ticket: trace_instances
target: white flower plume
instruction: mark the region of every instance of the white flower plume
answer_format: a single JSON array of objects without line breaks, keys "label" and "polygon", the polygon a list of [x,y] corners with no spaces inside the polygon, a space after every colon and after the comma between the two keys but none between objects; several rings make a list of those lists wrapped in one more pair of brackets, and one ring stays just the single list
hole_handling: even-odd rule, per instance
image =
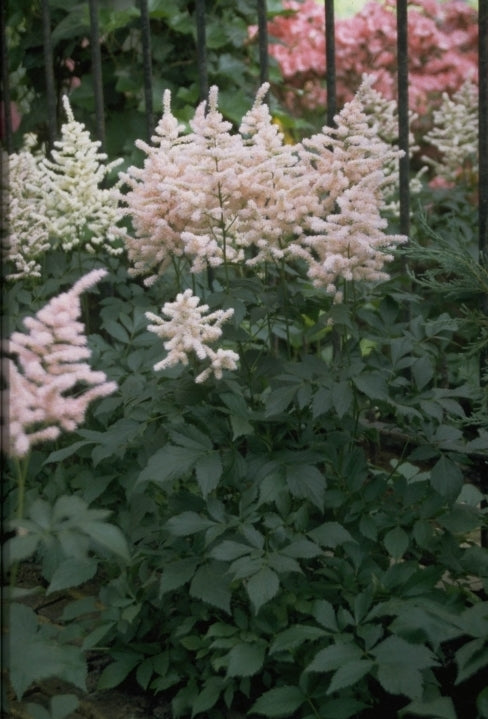
[{"label": "white flower plume", "polygon": [[168,351],[167,357],[153,366],[156,371],[180,364],[188,365],[190,355],[194,354],[199,361],[210,360],[210,365],[194,379],[198,383],[203,382],[212,374],[218,379],[222,378],[224,369],[233,370],[237,369],[238,354],[231,350],[219,349],[215,350],[208,345],[220,339],[222,332],[221,325],[231,317],[234,312],[233,308],[208,313],[209,305],[200,305],[200,298],[188,290],[177,295],[175,302],[166,302],[162,309],[162,313],[167,319],[147,311],[146,316],[153,324],[148,325],[148,329],[162,338],[168,338],[163,347]]}]

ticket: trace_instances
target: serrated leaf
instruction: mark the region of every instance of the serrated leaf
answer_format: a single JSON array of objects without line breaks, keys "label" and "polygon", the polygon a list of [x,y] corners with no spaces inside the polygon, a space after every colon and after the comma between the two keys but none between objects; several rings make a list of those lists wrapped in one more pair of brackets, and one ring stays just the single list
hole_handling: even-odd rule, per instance
[{"label": "serrated leaf", "polygon": [[422,675],[420,671],[412,667],[395,663],[383,664],[378,667],[378,680],[385,691],[394,695],[403,695],[411,699],[420,699],[423,693],[423,684]]},{"label": "serrated leaf", "polygon": [[310,625],[296,624],[277,635],[272,643],[269,651],[270,653],[293,650],[305,643],[324,637],[328,634],[322,629]]},{"label": "serrated leaf", "polygon": [[363,659],[348,661],[336,671],[332,677],[327,691],[328,695],[343,688],[354,685],[368,673],[374,665],[374,661]]},{"label": "serrated leaf", "polygon": [[430,481],[432,486],[440,495],[453,501],[459,494],[463,485],[463,476],[461,471],[457,465],[451,460],[443,455],[434,466],[431,472]]},{"label": "serrated leaf", "polygon": [[10,605],[6,651],[8,652],[9,668],[9,677],[13,690],[19,700],[32,683],[55,677],[71,683],[84,691],[87,671],[83,654],[78,647],[61,644],[54,638],[43,635],[35,613],[26,606],[15,603]]},{"label": "serrated leaf", "polygon": [[92,559],[79,559],[75,557],[61,562],[52,575],[50,583],[47,589],[46,594],[65,589],[78,586],[83,583],[93,578],[97,570],[98,564],[96,560]]},{"label": "serrated leaf", "polygon": [[193,511],[186,511],[169,519],[166,525],[169,532],[174,536],[179,536],[183,537],[192,535],[201,531],[205,531],[211,527],[215,526],[216,523],[204,517]]},{"label": "serrated leaf", "polygon": [[266,401],[266,409],[265,416],[268,418],[280,414],[285,411],[294,399],[298,391],[300,385],[298,384],[290,386],[284,386],[272,391]]},{"label": "serrated leaf", "polygon": [[435,699],[429,700],[420,700],[411,702],[399,712],[399,717],[414,715],[426,717],[429,719],[457,719],[457,714],[452,699],[447,697],[436,697]]},{"label": "serrated leaf", "polygon": [[191,582],[189,592],[191,596],[199,599],[228,613],[230,613],[230,607],[231,593],[229,585],[229,581],[221,565],[215,562],[211,562],[201,566],[195,574]]},{"label": "serrated leaf", "polygon": [[213,548],[210,553],[213,558],[222,561],[232,561],[242,556],[250,553],[252,549],[249,545],[245,545],[241,543],[230,540],[225,540]]},{"label": "serrated leaf", "polygon": [[371,399],[386,400],[388,399],[388,388],[384,376],[377,372],[363,372],[354,378],[353,382],[357,389]]},{"label": "serrated leaf", "polygon": [[223,471],[221,458],[218,451],[213,451],[203,455],[197,460],[195,466],[196,476],[201,491],[204,498],[207,498],[210,493],[217,487]]},{"label": "serrated leaf", "polygon": [[167,445],[150,457],[146,466],[138,476],[137,483],[151,481],[161,485],[174,480],[184,478],[193,468],[195,464],[202,455],[204,450],[200,449],[191,449],[186,447]]},{"label": "serrated leaf", "polygon": [[324,672],[336,670],[341,666],[350,662],[362,659],[362,651],[356,644],[350,643],[337,643],[329,646],[321,650],[317,653],[312,661],[305,669],[306,672]]},{"label": "serrated leaf", "polygon": [[308,535],[321,546],[333,548],[346,542],[355,541],[350,533],[338,522],[326,522],[307,533]]},{"label": "serrated leaf", "polygon": [[339,630],[337,623],[335,611],[333,605],[326,600],[316,600],[313,604],[312,615],[320,625],[331,631],[338,632]]},{"label": "serrated leaf", "polygon": [[92,521],[87,521],[82,524],[83,532],[90,538],[105,549],[117,555],[126,561],[130,559],[129,551],[127,542],[121,530],[117,527],[106,522]]},{"label": "serrated leaf", "polygon": [[268,567],[262,567],[257,573],[250,577],[246,584],[246,589],[256,614],[262,606],[271,600],[277,593],[279,589],[279,579],[276,573]]},{"label": "serrated leaf", "polygon": [[192,717],[209,710],[216,704],[224,687],[224,679],[221,677],[210,677],[206,680],[202,690],[194,700],[192,704]]},{"label": "serrated leaf", "polygon": [[111,689],[121,684],[135,667],[139,664],[143,658],[142,654],[131,652],[119,652],[115,661],[105,668],[99,678],[97,685],[97,689]]},{"label": "serrated leaf", "polygon": [[165,565],[160,579],[159,596],[162,596],[168,592],[173,591],[181,587],[192,578],[198,565],[198,559],[194,558],[185,558]]},{"label": "serrated leaf", "polygon": [[250,714],[261,714],[268,717],[289,717],[306,701],[306,697],[298,687],[292,686],[285,686],[271,689],[263,693],[259,699],[253,704],[250,710]]},{"label": "serrated leaf", "polygon": [[488,667],[488,647],[486,637],[482,637],[468,642],[457,651],[455,656],[458,667],[458,674],[456,680],[456,685],[467,679],[484,667]]},{"label": "serrated leaf", "polygon": [[321,472],[314,466],[305,464],[292,464],[285,467],[286,479],[287,485],[291,494],[296,497],[306,499],[322,510],[324,505],[325,492],[327,484],[325,479]]},{"label": "serrated leaf", "polygon": [[352,405],[353,401],[353,393],[349,382],[345,381],[343,381],[334,384],[332,388],[332,402],[339,418],[341,418],[348,412]]},{"label": "serrated leaf", "polygon": [[322,549],[316,544],[304,538],[292,542],[281,550],[281,553],[294,558],[313,558],[322,555],[323,553]]},{"label": "serrated leaf", "polygon": [[409,543],[409,538],[407,533],[400,527],[396,527],[386,533],[383,541],[385,547],[390,555],[391,556],[396,559],[400,559],[404,554],[408,547]]},{"label": "serrated leaf", "polygon": [[255,644],[240,642],[231,649],[228,655],[227,677],[245,677],[255,675],[262,667],[264,663],[265,653],[265,647],[260,644]]}]

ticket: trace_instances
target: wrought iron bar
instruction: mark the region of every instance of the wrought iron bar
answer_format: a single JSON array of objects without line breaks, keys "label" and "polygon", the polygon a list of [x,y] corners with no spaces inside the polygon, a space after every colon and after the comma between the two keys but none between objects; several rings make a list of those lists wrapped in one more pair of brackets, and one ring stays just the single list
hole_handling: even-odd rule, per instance
[{"label": "wrought iron bar", "polygon": [[141,26],[142,45],[143,57],[143,74],[146,123],[146,137],[148,142],[150,141],[154,127],[154,118],[152,88],[152,69],[151,46],[150,21],[147,0],[140,0]]},{"label": "wrought iron bar", "polygon": [[196,0],[195,7],[195,12],[197,39],[197,58],[198,80],[199,98],[201,102],[206,99],[208,95],[208,77],[207,64],[206,41],[206,27],[205,0]]},{"label": "wrought iron bar", "polygon": [[267,15],[267,5],[266,0],[257,0],[258,32],[259,65],[260,67],[260,84],[269,81],[269,63],[268,40]]},{"label": "wrought iron bar", "polygon": [[49,0],[42,0],[42,20],[43,42],[43,49],[45,70],[46,96],[48,128],[48,150],[49,152],[52,148],[57,135],[57,99],[54,70],[53,57],[53,51],[51,31],[51,20],[49,4]]},{"label": "wrought iron bar", "polygon": [[[479,7],[479,125],[479,250],[483,262],[488,266],[488,0],[480,0]],[[485,297],[485,310],[488,315],[488,297]]]},{"label": "wrought iron bar", "polygon": [[1,4],[0,13],[0,38],[1,48],[2,70],[2,91],[4,122],[4,143],[6,151],[10,154],[13,150],[13,135],[10,92],[8,56],[6,30],[6,20],[7,8],[5,2]]},{"label": "wrought iron bar", "polygon": [[410,224],[409,170],[409,106],[408,83],[408,19],[407,0],[397,0],[397,53],[398,121],[399,146],[405,155],[399,160],[399,191],[400,213],[400,232],[408,236]]},{"label": "wrought iron bar", "polygon": [[92,65],[94,98],[95,104],[96,134],[97,138],[104,146],[105,140],[104,98],[103,87],[102,64],[101,56],[98,14],[98,4],[97,0],[89,0],[90,28],[90,38]]},{"label": "wrought iron bar", "polygon": [[327,125],[332,128],[335,124],[334,119],[337,110],[336,91],[336,73],[335,50],[335,30],[334,7],[334,0],[325,0],[325,34],[326,56],[326,75],[327,97]]}]

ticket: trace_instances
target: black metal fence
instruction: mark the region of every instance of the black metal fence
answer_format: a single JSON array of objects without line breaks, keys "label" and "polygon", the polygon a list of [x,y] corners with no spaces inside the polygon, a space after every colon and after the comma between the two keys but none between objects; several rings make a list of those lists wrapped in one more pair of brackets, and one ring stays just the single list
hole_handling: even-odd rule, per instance
[{"label": "black metal fence", "polygon": [[[400,231],[407,235],[409,231],[409,130],[408,23],[408,0],[396,0],[397,15],[398,101],[399,145],[405,153],[400,163]],[[479,246],[481,257],[486,257],[488,253],[488,0],[479,0]],[[90,39],[96,126],[96,135],[103,144],[105,137],[103,73],[99,36],[99,0],[88,0],[90,21]],[[49,0],[42,0],[42,24],[45,72],[46,106],[49,140],[51,145],[57,134],[57,101],[53,65],[53,54]],[[154,126],[152,96],[151,34],[148,6],[148,0],[138,0],[142,43],[145,109],[147,137],[151,136]],[[334,0],[324,0],[326,47],[327,124],[332,125],[336,109],[336,69],[334,19]],[[205,0],[195,0],[196,43],[195,50],[198,72],[198,84],[200,99],[205,98],[209,89],[206,46],[206,15]],[[12,150],[12,131],[8,67],[8,50],[6,36],[6,3],[2,2],[1,18],[2,72],[5,142],[7,152]],[[267,81],[269,72],[266,0],[256,0],[260,75],[261,82]],[[488,315],[488,296],[484,309]]]}]

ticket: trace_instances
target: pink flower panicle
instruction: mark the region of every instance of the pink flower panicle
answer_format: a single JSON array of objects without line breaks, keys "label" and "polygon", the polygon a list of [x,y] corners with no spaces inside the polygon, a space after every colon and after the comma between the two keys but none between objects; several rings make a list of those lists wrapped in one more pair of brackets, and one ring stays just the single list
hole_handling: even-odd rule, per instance
[{"label": "pink flower panicle", "polygon": [[9,455],[15,457],[22,457],[27,454],[31,446],[43,441],[56,439],[63,431],[73,431],[83,422],[88,405],[96,398],[110,395],[117,387],[116,383],[108,381],[103,371],[95,371],[84,361],[91,356],[84,333],[84,326],[78,319],[81,313],[80,294],[98,283],[108,273],[103,268],[92,271],[77,281],[71,289],[55,297],[34,316],[25,318],[24,325],[29,332],[13,332],[7,344],[7,353],[16,356],[16,361],[6,358],[6,369],[8,381],[8,430],[5,445]]},{"label": "pink flower panicle", "polygon": [[[151,282],[164,272],[170,261],[187,262],[192,272],[201,272],[207,268],[233,264],[258,267],[268,262],[305,261],[312,281],[340,299],[335,286],[339,279],[379,279],[385,277],[379,270],[391,256],[382,252],[403,240],[384,233],[385,224],[379,215],[385,208],[385,196],[395,181],[400,151],[380,137],[378,126],[366,115],[364,98],[372,81],[365,77],[358,93],[337,116],[335,128],[324,127],[322,132],[296,145],[287,144],[263,100],[269,85],[262,86],[251,109],[245,114],[238,131],[232,134],[230,124],[224,120],[217,106],[217,87],[210,90],[207,112],[203,103],[196,109],[189,135],[181,136],[169,106],[169,95],[165,94],[163,118],[157,126],[155,147],[139,143],[147,155],[143,169],[130,168],[124,179],[131,188],[127,196],[128,211],[132,218],[136,236],[126,239],[133,274],[150,275],[146,282]],[[355,224],[367,221],[369,229],[359,242]],[[354,210],[352,199],[367,208],[367,218],[361,218]],[[339,253],[344,261],[332,261]],[[364,249],[369,240],[369,253]]]}]

